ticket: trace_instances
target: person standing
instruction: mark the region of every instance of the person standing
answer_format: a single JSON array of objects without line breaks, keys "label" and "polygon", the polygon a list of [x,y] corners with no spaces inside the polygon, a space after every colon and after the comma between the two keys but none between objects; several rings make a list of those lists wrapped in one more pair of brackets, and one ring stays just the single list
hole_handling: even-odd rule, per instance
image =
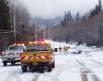
[{"label": "person standing", "polygon": [[62,49],[61,47],[60,47],[59,46],[60,54]]}]

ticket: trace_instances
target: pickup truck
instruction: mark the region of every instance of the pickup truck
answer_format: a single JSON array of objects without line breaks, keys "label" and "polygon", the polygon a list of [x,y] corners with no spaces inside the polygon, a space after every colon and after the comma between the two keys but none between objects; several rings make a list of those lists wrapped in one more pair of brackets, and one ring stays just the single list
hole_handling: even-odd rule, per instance
[{"label": "pickup truck", "polygon": [[26,72],[28,68],[32,70],[33,71],[38,71],[42,72],[43,70],[43,69],[47,68],[48,72],[53,70],[51,69],[55,67],[55,66],[54,52],[53,51],[50,44],[48,42],[42,41],[35,41],[33,42],[29,42],[29,43],[26,48],[25,50],[26,51],[22,53],[20,57],[21,59],[21,64],[22,72]]},{"label": "pickup truck", "polygon": [[14,45],[10,45],[6,51],[0,53],[1,58],[4,66],[7,66],[7,63],[11,63],[11,65],[15,64],[16,62],[20,62],[20,55],[23,51],[23,49],[24,51],[26,47],[24,45],[16,44]]}]

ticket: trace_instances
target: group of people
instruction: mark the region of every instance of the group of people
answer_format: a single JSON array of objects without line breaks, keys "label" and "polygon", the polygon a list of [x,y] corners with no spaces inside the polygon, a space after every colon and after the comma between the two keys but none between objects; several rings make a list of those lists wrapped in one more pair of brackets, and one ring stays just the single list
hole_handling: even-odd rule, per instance
[{"label": "group of people", "polygon": [[59,47],[60,54],[63,48],[65,54],[66,52],[67,54],[67,52],[69,48],[68,46],[64,46],[62,49],[62,47]]}]

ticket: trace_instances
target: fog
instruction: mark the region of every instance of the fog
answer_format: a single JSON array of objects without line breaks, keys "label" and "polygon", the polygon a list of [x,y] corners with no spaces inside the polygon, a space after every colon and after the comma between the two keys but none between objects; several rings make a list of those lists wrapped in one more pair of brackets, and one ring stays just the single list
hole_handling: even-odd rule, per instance
[{"label": "fog", "polygon": [[66,11],[70,11],[73,15],[77,15],[76,14],[78,11],[81,15],[89,11],[90,11],[90,9],[94,8],[97,3],[98,5],[98,0],[20,0],[22,3],[26,5],[29,11],[32,16],[35,16],[46,19],[50,19],[54,18],[58,16],[63,16],[65,12]]}]

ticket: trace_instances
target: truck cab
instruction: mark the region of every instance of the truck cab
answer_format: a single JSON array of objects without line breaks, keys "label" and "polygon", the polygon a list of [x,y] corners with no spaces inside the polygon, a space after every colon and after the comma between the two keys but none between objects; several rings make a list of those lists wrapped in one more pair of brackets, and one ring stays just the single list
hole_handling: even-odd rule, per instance
[{"label": "truck cab", "polygon": [[50,44],[48,42],[44,41],[35,41],[33,42],[29,42],[29,43],[26,48],[25,52],[21,54],[21,64],[22,72],[26,72],[27,70],[27,68],[41,71],[45,68],[49,69],[48,70],[48,71],[52,71],[52,67],[53,69],[55,67],[55,63],[54,54]]}]

